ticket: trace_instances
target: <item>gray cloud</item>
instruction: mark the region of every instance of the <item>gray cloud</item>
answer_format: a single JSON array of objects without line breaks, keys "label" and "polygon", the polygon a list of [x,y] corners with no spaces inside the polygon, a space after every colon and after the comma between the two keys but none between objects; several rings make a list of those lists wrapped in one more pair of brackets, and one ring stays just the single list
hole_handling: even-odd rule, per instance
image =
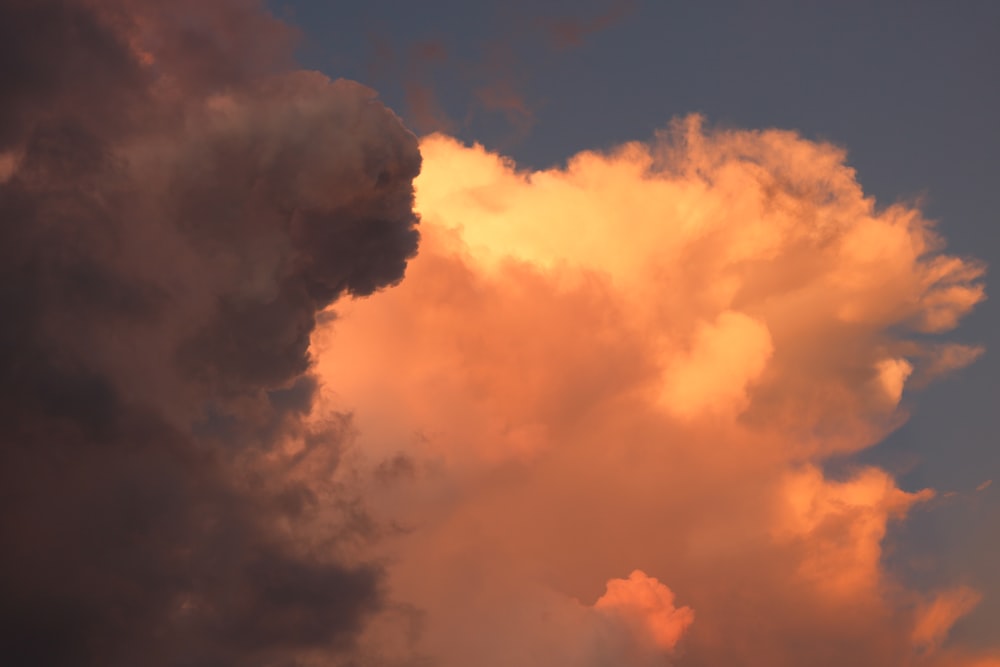
[{"label": "gray cloud", "polygon": [[[11,664],[80,665],[292,665],[303,655],[346,647],[380,597],[379,568],[345,559],[337,545],[350,525],[321,538],[313,531],[344,429],[304,423],[317,384],[309,375],[308,341],[318,312],[343,294],[366,295],[399,281],[418,244],[411,185],[421,163],[415,140],[368,88],[288,69],[292,33],[249,0],[159,3],[124,0],[5,0],[0,6],[0,154],[10,169],[0,173],[0,524],[7,546],[0,555],[0,651]],[[329,462],[310,479],[267,455],[290,437]]]}]

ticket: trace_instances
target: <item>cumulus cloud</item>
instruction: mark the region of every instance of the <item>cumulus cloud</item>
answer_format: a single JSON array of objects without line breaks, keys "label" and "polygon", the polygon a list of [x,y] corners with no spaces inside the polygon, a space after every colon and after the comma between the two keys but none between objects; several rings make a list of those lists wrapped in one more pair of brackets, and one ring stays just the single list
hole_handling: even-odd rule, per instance
[{"label": "cumulus cloud", "polygon": [[882,208],[864,193],[842,149],[785,131],[705,130],[699,117],[678,120],[652,141],[576,155],[564,166],[528,173],[500,155],[438,135],[423,139],[424,169],[415,184],[424,240],[405,282],[375,299],[340,303],[337,317],[312,338],[326,406],[352,410],[360,449],[368,463],[370,511],[400,530],[379,544],[394,600],[420,612],[420,632],[398,638],[395,658],[379,652],[389,634],[370,632],[361,649],[390,665],[422,657],[444,665],[642,665],[652,635],[664,649],[651,659],[685,665],[903,665],[955,656],[920,605],[929,597],[901,586],[882,564],[890,527],[934,494],[929,490],[905,491],[882,469],[862,468],[833,479],[823,472],[824,459],[869,448],[905,420],[910,391],[973,360],[979,351],[938,339],[984,297],[980,263],[944,254],[942,240],[918,209],[901,203]]},{"label": "cumulus cloud", "polygon": [[416,139],[361,85],[289,69],[293,34],[252,0],[149,2],[138,0],[15,0],[0,4],[0,302],[4,325],[0,330],[0,525],[7,545],[0,556],[0,653],[13,665],[271,665],[321,657],[349,645],[366,615],[379,606],[379,568],[352,555],[349,546],[364,533],[355,504],[334,486],[339,450],[350,430],[346,418],[332,413],[306,421],[317,385],[309,370],[308,344],[317,313],[343,294],[366,295],[399,281],[417,245],[411,183],[421,164]]},{"label": "cumulus cloud", "polygon": [[675,608],[674,596],[670,589],[656,579],[637,569],[625,579],[613,579],[608,581],[605,593],[595,602],[594,607],[611,617],[616,617],[626,622],[643,640],[664,651],[672,650],[694,618],[692,610],[687,607]]},{"label": "cumulus cloud", "polygon": [[776,539],[799,542],[803,546],[796,574],[823,589],[829,595],[851,600],[878,594],[881,583],[880,561],[881,547],[889,519],[903,517],[913,504],[927,500],[935,494],[928,489],[915,494],[901,491],[888,474],[873,467],[862,470],[845,482],[827,481],[819,469],[811,466],[787,476],[784,487],[785,515],[775,526]]}]

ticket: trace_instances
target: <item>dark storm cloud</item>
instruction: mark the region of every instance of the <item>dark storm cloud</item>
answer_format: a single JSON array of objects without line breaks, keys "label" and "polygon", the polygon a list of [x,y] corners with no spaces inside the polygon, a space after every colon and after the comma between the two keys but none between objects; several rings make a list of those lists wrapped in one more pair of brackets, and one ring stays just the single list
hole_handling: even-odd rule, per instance
[{"label": "dark storm cloud", "polygon": [[[335,556],[347,525],[319,534],[311,526],[338,521],[322,507],[345,429],[342,424],[308,425],[303,421],[316,391],[306,350],[317,312],[343,294],[366,295],[400,280],[417,243],[411,184],[421,165],[416,141],[363,86],[304,72],[281,73],[289,60],[292,33],[249,0],[161,3],[126,0],[0,0],[0,508],[0,653],[10,665],[293,665],[302,655],[344,647],[379,600],[379,570]],[[302,443],[300,457],[323,452],[311,478],[271,455],[289,437]]]}]

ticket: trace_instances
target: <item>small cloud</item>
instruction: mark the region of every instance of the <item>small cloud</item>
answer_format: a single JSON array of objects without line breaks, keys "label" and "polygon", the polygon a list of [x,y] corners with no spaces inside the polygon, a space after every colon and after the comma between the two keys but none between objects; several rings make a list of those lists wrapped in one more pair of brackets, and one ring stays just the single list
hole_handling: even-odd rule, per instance
[{"label": "small cloud", "polygon": [[439,40],[424,40],[416,42],[410,46],[409,53],[410,61],[417,64],[437,62],[445,62],[447,59],[447,50],[443,42]]},{"label": "small cloud", "polygon": [[641,570],[634,570],[627,579],[613,579],[608,581],[605,594],[595,602],[594,608],[624,621],[638,634],[662,650],[672,650],[694,620],[694,611],[688,607],[676,607],[673,592],[656,578],[650,577]]},{"label": "small cloud", "polygon": [[572,16],[543,20],[541,24],[547,35],[553,48],[557,50],[566,50],[582,46],[587,37],[603,30],[620,21],[635,10],[637,4],[632,0],[613,0],[605,11],[598,15],[589,19]]},{"label": "small cloud", "polygon": [[911,637],[914,646],[919,650],[930,652],[936,650],[945,639],[956,621],[966,615],[976,607],[982,599],[982,595],[976,590],[962,586],[941,593],[930,602],[923,605],[918,609],[916,621]]},{"label": "small cloud", "polygon": [[455,125],[444,110],[433,90],[430,86],[415,82],[410,82],[405,87],[405,97],[407,112],[407,121],[421,133],[426,134],[437,132],[450,132]]}]

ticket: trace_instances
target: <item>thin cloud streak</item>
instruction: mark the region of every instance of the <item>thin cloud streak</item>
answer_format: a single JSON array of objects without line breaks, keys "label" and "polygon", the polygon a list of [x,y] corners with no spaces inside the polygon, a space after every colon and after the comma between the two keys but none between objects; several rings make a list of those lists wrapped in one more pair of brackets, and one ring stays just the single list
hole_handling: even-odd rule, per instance
[{"label": "thin cloud streak", "polygon": [[552,47],[558,50],[565,50],[582,46],[587,38],[616,24],[636,10],[637,4],[635,0],[611,0],[604,11],[590,18],[586,18],[575,16],[569,16],[539,20],[539,23],[546,33],[551,43]]}]

